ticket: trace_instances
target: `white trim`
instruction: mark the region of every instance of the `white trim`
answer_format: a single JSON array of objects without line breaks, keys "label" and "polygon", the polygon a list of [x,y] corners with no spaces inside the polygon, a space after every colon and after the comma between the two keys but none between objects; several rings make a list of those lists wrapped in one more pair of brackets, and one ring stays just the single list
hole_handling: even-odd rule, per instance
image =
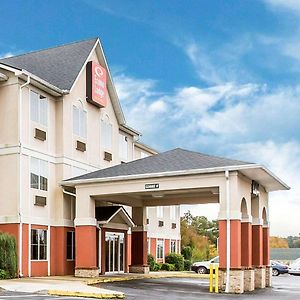
[{"label": "white trim", "polygon": [[75,218],[74,223],[75,226],[84,226],[86,225],[97,226],[97,220],[94,218]]},{"label": "white trim", "polygon": [[287,185],[272,173],[268,169],[261,165],[257,164],[250,164],[246,165],[234,166],[220,167],[200,169],[185,170],[175,171],[171,171],[154,173],[140,174],[120,176],[116,176],[101,178],[82,179],[78,180],[64,181],[61,184],[64,186],[74,186],[84,184],[97,183],[117,181],[123,181],[139,179],[169,177],[186,175],[205,174],[225,172],[226,170],[231,171],[241,171],[251,169],[262,169],[276,181],[281,185],[281,190],[289,189],[289,186]]},{"label": "white trim", "polygon": [[252,221],[252,225],[258,225],[262,226],[264,223],[263,219],[259,218],[253,218]]},{"label": "white trim", "polygon": [[252,216],[247,216],[249,217],[243,218],[241,219],[241,223],[252,223],[253,221],[253,220]]},{"label": "white trim", "polygon": [[47,235],[47,262],[48,260],[47,266],[48,276],[52,275],[51,274],[51,232],[50,227],[48,224]]},{"label": "white trim", "polygon": [[[62,219],[57,220],[55,219],[46,219],[42,217],[28,216],[23,216],[23,223],[26,224],[32,224],[44,226],[61,227],[74,227],[74,223],[72,220]],[[19,216],[17,215],[11,215],[9,216],[0,216],[0,224],[12,224],[19,223]]]}]

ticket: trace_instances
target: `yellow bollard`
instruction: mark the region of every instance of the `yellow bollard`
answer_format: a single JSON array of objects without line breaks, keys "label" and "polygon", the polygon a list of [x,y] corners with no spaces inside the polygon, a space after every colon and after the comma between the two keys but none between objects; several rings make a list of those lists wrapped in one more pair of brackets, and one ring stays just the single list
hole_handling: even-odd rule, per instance
[{"label": "yellow bollard", "polygon": [[219,266],[220,265],[216,264],[215,271],[215,293],[218,293],[219,292],[218,285],[219,270]]},{"label": "yellow bollard", "polygon": [[213,291],[213,271],[214,267],[213,269],[213,264],[210,264],[210,293],[214,292]]},{"label": "yellow bollard", "polygon": [[219,292],[218,286],[218,282],[219,268],[218,264],[212,264],[214,263],[210,264],[210,286],[209,290],[211,294],[214,290],[216,294],[217,293]]}]

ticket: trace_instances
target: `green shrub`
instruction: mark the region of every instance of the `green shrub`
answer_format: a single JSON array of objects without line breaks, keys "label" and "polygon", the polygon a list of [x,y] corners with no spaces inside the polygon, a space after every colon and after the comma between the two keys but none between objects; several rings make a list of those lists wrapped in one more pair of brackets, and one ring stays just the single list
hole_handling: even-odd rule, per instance
[{"label": "green shrub", "polygon": [[192,263],[191,260],[189,260],[185,259],[184,262],[184,270],[189,271],[191,270]]},{"label": "green shrub", "polygon": [[175,266],[175,270],[178,271],[183,271],[184,269],[184,259],[182,255],[181,254],[171,253],[165,257],[165,262],[169,264],[173,264]]},{"label": "green shrub", "polygon": [[17,256],[16,245],[16,241],[15,237],[6,233],[4,233],[0,232],[0,263],[1,277],[2,279],[5,275],[5,278],[12,278],[16,277],[17,273]]},{"label": "green shrub", "polygon": [[181,254],[183,255],[184,259],[189,260],[193,259],[192,258],[192,248],[189,246],[184,246],[186,247],[182,247]]},{"label": "green shrub", "polygon": [[175,271],[175,266],[174,264],[164,263],[162,264],[160,269],[166,271]]},{"label": "green shrub", "polygon": [[154,258],[153,255],[149,254],[148,255],[148,259],[147,259],[150,270],[151,271],[156,271],[154,270],[155,266],[156,263]]},{"label": "green shrub", "polygon": [[9,278],[8,272],[4,270],[0,269],[0,279],[5,279]]},{"label": "green shrub", "polygon": [[153,271],[157,271],[161,270],[161,268],[162,264],[156,263],[155,264],[153,270]]}]

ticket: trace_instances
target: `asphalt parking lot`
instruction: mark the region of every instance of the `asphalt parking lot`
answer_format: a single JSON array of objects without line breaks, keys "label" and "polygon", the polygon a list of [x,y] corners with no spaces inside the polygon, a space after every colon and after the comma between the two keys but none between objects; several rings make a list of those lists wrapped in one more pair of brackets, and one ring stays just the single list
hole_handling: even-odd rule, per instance
[{"label": "asphalt parking lot", "polygon": [[261,290],[257,290],[251,293],[240,295],[210,294],[208,291],[208,281],[204,279],[184,278],[175,278],[153,279],[139,280],[119,282],[108,284],[101,284],[101,287],[111,289],[125,293],[127,300],[135,300],[139,299],[148,300],[157,300],[161,299],[168,300],[186,299],[184,300],[205,299],[217,299],[224,300],[236,298],[239,299],[249,299],[253,300],[258,299],[270,300],[275,298],[278,299],[287,299],[291,300],[300,299],[300,276],[282,275],[278,277],[273,277],[273,287],[271,288]]},{"label": "asphalt parking lot", "polygon": [[[103,284],[100,284],[99,287],[119,291],[125,293],[127,300],[157,300],[161,299],[168,300],[175,300],[183,299],[187,300],[202,299],[216,299],[221,300],[234,299],[234,298],[243,300],[248,299],[254,300],[259,299],[267,300],[282,299],[291,300],[300,299],[300,276],[281,275],[277,277],[273,277],[273,287],[268,289],[258,290],[252,293],[238,295],[212,294],[208,293],[208,281],[205,279],[183,278],[144,279]],[[11,292],[0,290],[0,300],[19,299],[23,299],[28,300],[32,299],[37,300],[78,300],[83,299],[87,300],[92,298],[68,297],[61,297],[48,295],[41,293],[23,293]]]},{"label": "asphalt parking lot", "polygon": [[14,292],[10,292],[2,290],[0,290],[0,300],[6,300],[19,299],[32,300],[30,299],[39,300],[81,300],[96,300],[94,299],[89,298],[73,297],[60,297],[56,296],[46,295],[42,293],[26,293]]}]

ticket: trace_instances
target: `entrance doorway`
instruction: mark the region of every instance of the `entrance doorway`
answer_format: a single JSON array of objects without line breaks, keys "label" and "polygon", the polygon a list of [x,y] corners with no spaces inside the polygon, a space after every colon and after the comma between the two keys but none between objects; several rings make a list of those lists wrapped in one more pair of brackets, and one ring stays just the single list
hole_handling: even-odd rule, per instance
[{"label": "entrance doorway", "polygon": [[105,271],[107,273],[124,273],[124,264],[125,266],[124,260],[125,256],[124,237],[124,233],[109,232],[105,232],[105,258],[106,256]]}]

